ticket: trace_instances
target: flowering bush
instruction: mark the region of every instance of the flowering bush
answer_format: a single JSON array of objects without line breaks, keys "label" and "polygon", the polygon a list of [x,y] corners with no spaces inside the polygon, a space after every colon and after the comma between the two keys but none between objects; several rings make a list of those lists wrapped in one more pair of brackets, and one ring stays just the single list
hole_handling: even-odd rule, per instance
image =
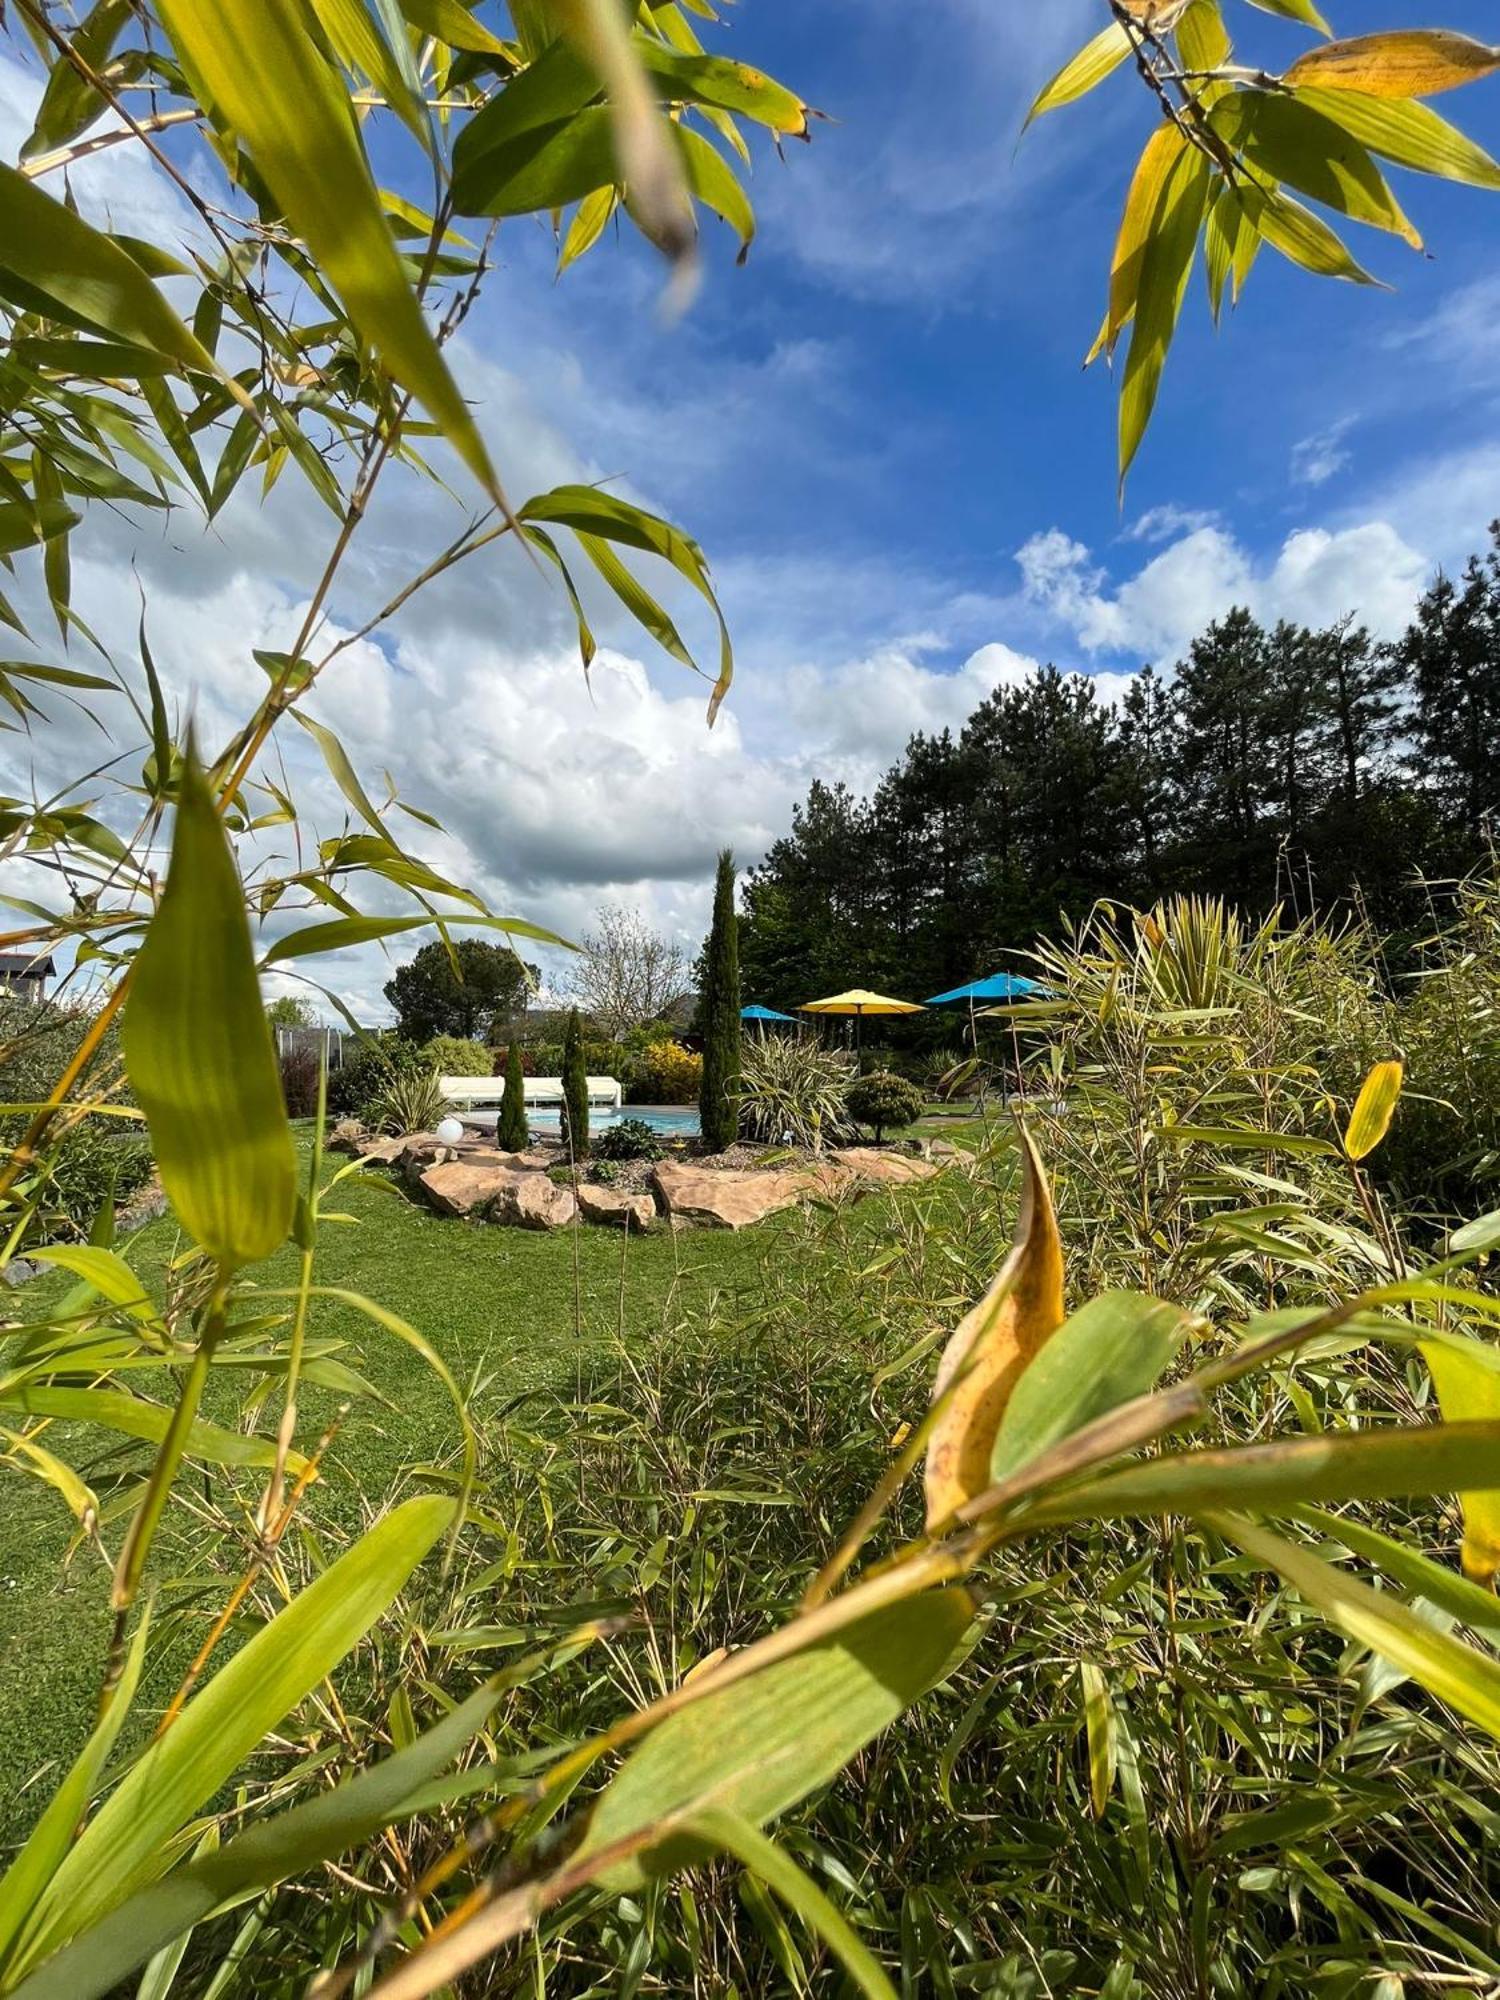
[{"label": "flowering bush", "polygon": [[702,1057],[665,1038],[648,1044],[638,1057],[630,1081],[630,1094],[636,1101],[663,1104],[688,1104],[696,1102],[701,1084]]}]

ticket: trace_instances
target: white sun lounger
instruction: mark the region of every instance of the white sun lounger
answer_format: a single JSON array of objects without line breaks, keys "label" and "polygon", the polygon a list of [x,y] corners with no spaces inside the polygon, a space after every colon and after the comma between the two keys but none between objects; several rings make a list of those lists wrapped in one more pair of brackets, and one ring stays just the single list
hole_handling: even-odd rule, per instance
[{"label": "white sun lounger", "polygon": [[[444,1099],[455,1106],[499,1105],[504,1095],[504,1078],[499,1076],[481,1077],[442,1076],[439,1080]],[[563,1100],[562,1078],[527,1077],[524,1081],[525,1102],[528,1110],[559,1107]],[[587,1081],[590,1106],[619,1111],[623,1096],[621,1084],[612,1077],[590,1076]]]}]

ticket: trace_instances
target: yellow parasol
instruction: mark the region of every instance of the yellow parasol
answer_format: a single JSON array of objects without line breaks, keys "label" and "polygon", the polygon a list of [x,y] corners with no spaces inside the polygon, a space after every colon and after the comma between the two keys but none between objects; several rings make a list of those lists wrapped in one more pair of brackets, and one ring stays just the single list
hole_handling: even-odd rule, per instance
[{"label": "yellow parasol", "polygon": [[853,1016],[856,1026],[856,1048],[859,1044],[862,1019],[868,1015],[901,1015],[924,1011],[919,1004],[905,1002],[862,989],[852,989],[847,992],[801,1005],[797,1011],[815,1014]]}]

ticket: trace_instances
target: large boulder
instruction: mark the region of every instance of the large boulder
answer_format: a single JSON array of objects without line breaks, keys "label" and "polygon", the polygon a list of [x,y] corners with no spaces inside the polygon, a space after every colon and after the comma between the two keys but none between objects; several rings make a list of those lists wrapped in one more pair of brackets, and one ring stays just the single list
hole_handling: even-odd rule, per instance
[{"label": "large boulder", "polygon": [[352,1150],[358,1158],[378,1164],[394,1164],[403,1158],[407,1144],[404,1137],[360,1137],[353,1142]]},{"label": "large boulder", "polygon": [[494,1196],[491,1211],[492,1219],[500,1223],[537,1230],[551,1230],[567,1226],[575,1220],[579,1206],[572,1188],[557,1185],[543,1173],[510,1170]]},{"label": "large boulder", "polygon": [[702,1169],[685,1162],[665,1161],[656,1164],[652,1178],[662,1205],[674,1222],[689,1222],[730,1229],[745,1228],[803,1200],[839,1192],[851,1179],[846,1170],[835,1164],[760,1171]]},{"label": "large boulder", "polygon": [[500,1195],[522,1179],[529,1180],[536,1177],[518,1175],[512,1170],[493,1163],[458,1159],[437,1162],[417,1172],[416,1185],[439,1213],[459,1217],[478,1215],[490,1209]]},{"label": "large boulder", "polygon": [[651,1197],[644,1193],[633,1193],[583,1181],[577,1188],[576,1195],[579,1210],[584,1220],[597,1224],[620,1227],[639,1232],[650,1228],[656,1219],[656,1209]]},{"label": "large boulder", "polygon": [[867,1147],[851,1147],[835,1150],[831,1158],[863,1181],[894,1185],[899,1185],[927,1179],[940,1170],[936,1164],[904,1154]]}]

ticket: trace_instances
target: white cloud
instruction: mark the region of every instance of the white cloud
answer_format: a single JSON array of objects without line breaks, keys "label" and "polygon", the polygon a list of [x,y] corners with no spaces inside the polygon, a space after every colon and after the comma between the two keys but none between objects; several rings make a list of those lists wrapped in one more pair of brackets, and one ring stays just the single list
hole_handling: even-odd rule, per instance
[{"label": "white cloud", "polygon": [[1172,503],[1165,503],[1146,509],[1123,534],[1122,539],[1158,544],[1199,529],[1218,525],[1221,517],[1217,509],[1188,508]]},{"label": "white cloud", "polygon": [[1426,578],[1430,562],[1387,521],[1375,519],[1337,530],[1310,528],[1294,531],[1271,557],[1259,560],[1223,528],[1204,527],[1182,536],[1117,585],[1092,559],[1088,549],[1056,529],[1032,537],[1017,554],[1028,598],[1089,653],[1124,654],[1169,665],[1206,624],[1235,604],[1245,604],[1264,621],[1287,618],[1319,626],[1353,611],[1377,633],[1393,633],[1402,627]]},{"label": "white cloud", "polygon": [[1354,418],[1346,417],[1296,442],[1290,454],[1289,473],[1294,483],[1320,488],[1351,463],[1352,454],[1343,442],[1354,422]]}]

